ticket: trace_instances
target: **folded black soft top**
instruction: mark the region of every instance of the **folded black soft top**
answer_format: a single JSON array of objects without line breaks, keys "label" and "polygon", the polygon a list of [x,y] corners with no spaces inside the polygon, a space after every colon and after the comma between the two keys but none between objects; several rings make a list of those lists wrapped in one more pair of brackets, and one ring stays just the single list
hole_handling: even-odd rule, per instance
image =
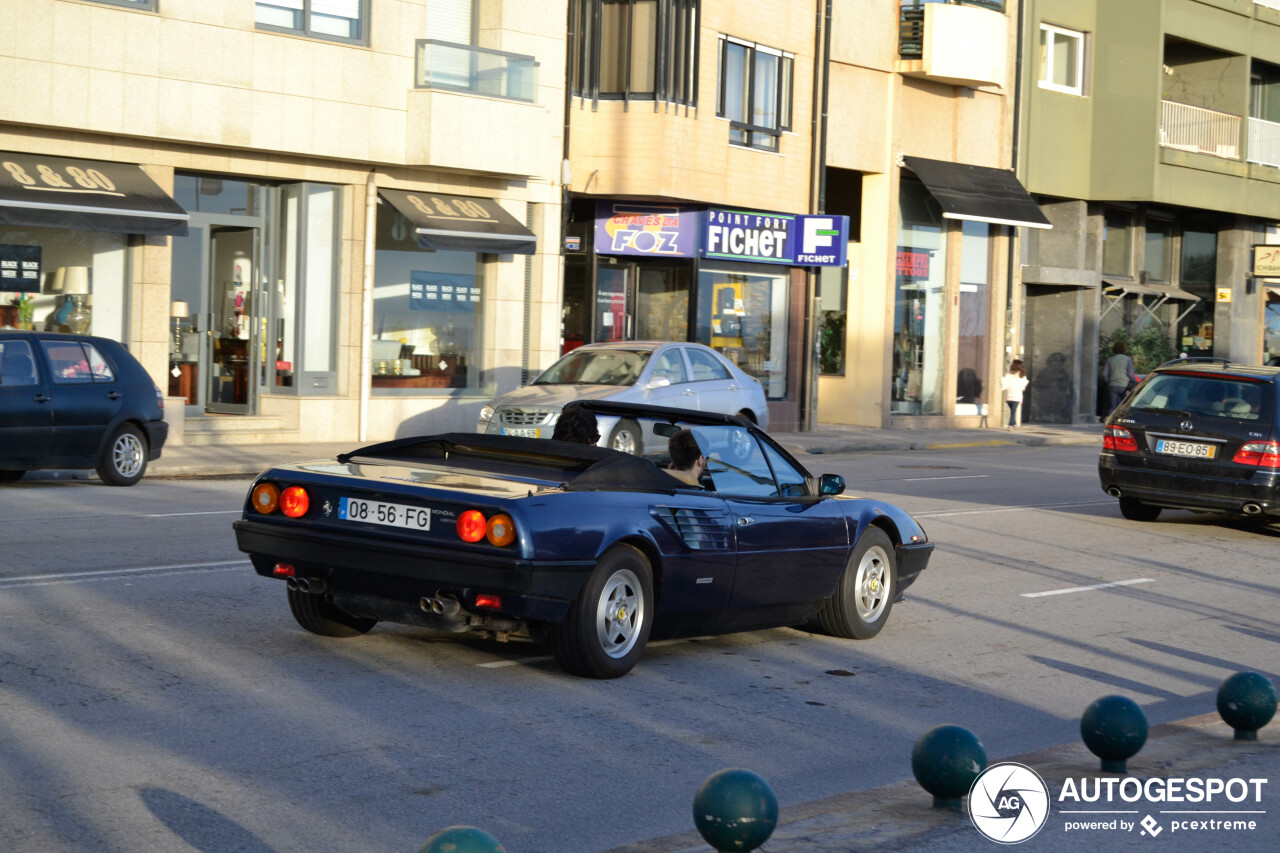
[{"label": "folded black soft top", "polygon": [[650,460],[602,447],[572,442],[478,433],[446,433],[437,435],[397,439],[372,445],[339,455],[336,460],[343,463],[359,458],[410,462],[414,461],[468,459],[497,463],[507,462],[525,469],[544,469],[556,479],[563,479],[563,487],[570,491],[655,491],[669,493],[685,485]]}]

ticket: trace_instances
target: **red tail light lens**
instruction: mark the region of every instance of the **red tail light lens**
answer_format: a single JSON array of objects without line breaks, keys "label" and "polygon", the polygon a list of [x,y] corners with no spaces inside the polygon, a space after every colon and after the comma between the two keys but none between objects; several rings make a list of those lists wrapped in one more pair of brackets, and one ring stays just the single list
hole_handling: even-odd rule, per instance
[{"label": "red tail light lens", "polygon": [[292,486],[284,490],[280,496],[280,507],[284,515],[293,518],[298,518],[306,514],[309,508],[309,497],[307,493],[302,487]]},{"label": "red tail light lens", "polygon": [[251,503],[255,510],[263,514],[269,514],[274,512],[279,508],[280,496],[279,488],[274,483],[261,483],[252,490]]},{"label": "red tail light lens", "polygon": [[291,564],[283,563],[275,563],[273,567],[273,575],[280,577],[294,577],[296,573],[295,567]]},{"label": "red tail light lens", "polygon": [[1232,458],[1235,463],[1265,468],[1280,468],[1280,443],[1272,441],[1250,442],[1243,445]]},{"label": "red tail light lens", "polygon": [[475,599],[475,607],[478,609],[501,609],[501,604],[500,597],[496,595],[486,594],[478,594]]},{"label": "red tail light lens", "polygon": [[460,515],[456,524],[458,535],[463,541],[475,543],[485,538],[487,525],[486,519],[482,513],[476,510],[467,510]]},{"label": "red tail light lens", "polygon": [[1138,445],[1132,433],[1127,429],[1119,427],[1104,427],[1103,450],[1138,451]]},{"label": "red tail light lens", "polygon": [[493,545],[503,547],[511,544],[515,539],[515,530],[514,523],[510,516],[504,513],[498,513],[488,520],[486,531],[486,538]]}]

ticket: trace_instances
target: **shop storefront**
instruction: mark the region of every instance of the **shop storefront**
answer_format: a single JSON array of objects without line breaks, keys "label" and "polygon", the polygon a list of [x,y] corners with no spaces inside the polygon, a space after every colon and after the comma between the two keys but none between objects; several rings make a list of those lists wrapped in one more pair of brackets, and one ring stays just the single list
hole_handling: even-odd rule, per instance
[{"label": "shop storefront", "polygon": [[567,237],[562,343],[565,351],[588,342],[634,340],[695,341],[717,349],[762,383],[770,403],[770,418],[776,429],[796,428],[803,393],[805,298],[808,266],[844,266],[848,234],[848,218],[700,208],[680,205],[581,199],[575,203]]},{"label": "shop storefront", "polygon": [[146,175],[138,165],[0,151],[0,290],[3,294],[0,324],[46,330],[88,333],[127,342],[131,274],[129,249],[139,238],[187,233],[188,213]]}]

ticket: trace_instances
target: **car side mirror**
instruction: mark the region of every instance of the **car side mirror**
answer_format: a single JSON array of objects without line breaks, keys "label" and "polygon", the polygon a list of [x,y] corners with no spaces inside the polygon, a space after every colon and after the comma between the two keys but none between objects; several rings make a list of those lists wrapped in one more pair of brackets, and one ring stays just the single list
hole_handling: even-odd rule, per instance
[{"label": "car side mirror", "polygon": [[648,390],[652,390],[660,388],[668,387],[672,384],[669,379],[665,377],[655,377],[649,381],[646,387]]},{"label": "car side mirror", "polygon": [[844,492],[846,485],[845,479],[841,475],[833,474],[824,474],[820,476],[819,487],[819,494],[824,495],[839,495]]}]

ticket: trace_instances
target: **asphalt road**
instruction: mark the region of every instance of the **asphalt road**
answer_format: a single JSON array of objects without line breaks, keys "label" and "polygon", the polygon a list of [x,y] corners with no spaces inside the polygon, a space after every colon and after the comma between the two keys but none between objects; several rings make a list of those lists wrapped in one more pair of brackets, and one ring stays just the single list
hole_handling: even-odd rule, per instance
[{"label": "asphalt road", "polygon": [[938,546],[930,567],[875,640],[855,644],[788,629],[657,644],[630,676],[609,683],[568,678],[534,645],[434,639],[410,627],[380,626],[363,639],[329,640],[306,634],[291,620],[280,583],[258,578],[236,550],[230,528],[247,480],[161,481],[116,490],[93,482],[21,481],[0,494],[0,849],[134,851],[413,851],[441,827],[462,823],[484,827],[515,853],[597,851],[691,829],[692,796],[705,776],[724,767],[747,767],[769,779],[783,808],[910,779],[911,745],[934,724],[957,723],[978,734],[992,760],[1079,740],[1079,716],[1094,698],[1118,692],[1139,702],[1153,725],[1211,712],[1221,679],[1240,669],[1259,669],[1277,682],[1275,534],[1176,511],[1151,524],[1128,523],[1097,486],[1093,447],[1061,446],[822,456],[805,459],[816,471],[845,474],[851,493],[887,497],[916,514]]}]

